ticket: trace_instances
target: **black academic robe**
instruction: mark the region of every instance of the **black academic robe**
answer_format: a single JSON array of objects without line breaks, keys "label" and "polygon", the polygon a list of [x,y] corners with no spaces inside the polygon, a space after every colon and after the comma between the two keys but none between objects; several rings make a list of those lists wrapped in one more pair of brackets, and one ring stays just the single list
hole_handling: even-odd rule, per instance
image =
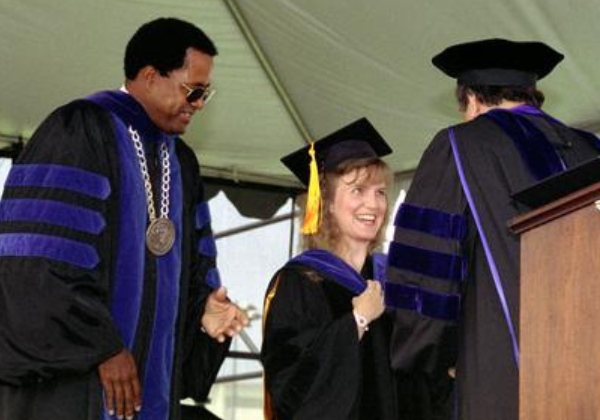
[{"label": "black academic robe", "polygon": [[[353,293],[326,275],[310,267],[292,262],[283,267],[274,277],[267,290],[264,330],[261,358],[265,374],[266,405],[272,414],[270,420],[385,420],[396,419],[396,400],[389,358],[389,349],[390,320],[386,313],[372,323],[359,342],[357,327],[352,311]],[[361,274],[365,279],[373,278],[370,260]]]},{"label": "black academic robe", "polygon": [[[407,409],[406,417],[414,419],[518,420],[519,238],[508,230],[507,223],[526,208],[510,198],[512,194],[565,167],[573,166],[598,154],[596,137],[573,129],[526,106],[522,113],[494,114],[496,119],[483,115],[472,121],[439,132],[424,153],[406,198],[395,219],[396,228],[394,240],[390,247],[388,281],[401,287],[413,301],[397,312],[392,339],[392,361],[405,392],[410,392],[410,385],[427,390],[428,396]],[[454,389],[447,369],[456,367],[456,385]],[[498,123],[499,117],[508,118],[508,127]],[[493,260],[493,268],[487,263]]]},{"label": "black academic robe", "polygon": [[[86,100],[75,101],[56,110],[43,122],[11,169],[0,205],[0,418],[36,420],[98,420],[105,417],[97,365],[126,347],[134,355],[142,387],[143,407],[136,419],[179,419],[179,399],[187,397],[205,399],[227,349],[202,333],[199,324],[210,289],[207,282],[217,280],[214,243],[197,160],[193,152],[181,139],[167,136],[154,125],[137,102],[126,93],[116,91],[99,93]],[[173,249],[163,257],[156,257],[147,251],[144,240],[147,218],[146,198],[138,162],[127,130],[130,125],[137,129],[150,156],[160,141],[168,141],[171,166],[170,217],[176,226],[177,236]],[[160,184],[159,170],[149,158],[154,187]]]}]

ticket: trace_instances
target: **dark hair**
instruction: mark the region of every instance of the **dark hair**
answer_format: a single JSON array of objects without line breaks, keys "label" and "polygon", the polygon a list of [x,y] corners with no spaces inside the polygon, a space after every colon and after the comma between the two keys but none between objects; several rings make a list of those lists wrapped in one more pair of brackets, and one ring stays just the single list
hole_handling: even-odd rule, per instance
[{"label": "dark hair", "polygon": [[[333,202],[336,189],[343,176],[355,170],[365,170],[368,178],[373,177],[381,177],[385,183],[387,188],[390,189],[393,181],[393,176],[392,172],[386,163],[379,158],[363,158],[359,159],[349,159],[343,162],[330,171],[322,172],[320,182],[322,198],[322,222],[317,233],[313,235],[305,235],[303,238],[303,247],[306,249],[325,249],[335,253],[335,246],[339,241],[340,231],[334,218],[330,212],[330,204]],[[382,244],[385,234],[385,229],[389,215],[390,207],[389,202],[384,219],[384,221],[376,238],[369,246],[369,253]]]},{"label": "dark hair", "polygon": [[458,84],[455,92],[460,111],[463,112],[466,110],[468,103],[468,94],[473,94],[479,102],[489,106],[498,105],[504,100],[523,102],[529,105],[541,108],[545,99],[544,94],[533,86],[529,87],[509,86],[473,85],[466,85]]},{"label": "dark hair", "polygon": [[200,51],[210,56],[214,56],[218,54],[216,47],[210,38],[200,29],[191,23],[175,18],[160,18],[142,25],[131,38],[126,47],[124,63],[125,77],[130,80],[134,79],[142,68],[149,65],[157,69],[162,76],[166,76],[171,70],[183,67],[187,49],[192,48]]}]

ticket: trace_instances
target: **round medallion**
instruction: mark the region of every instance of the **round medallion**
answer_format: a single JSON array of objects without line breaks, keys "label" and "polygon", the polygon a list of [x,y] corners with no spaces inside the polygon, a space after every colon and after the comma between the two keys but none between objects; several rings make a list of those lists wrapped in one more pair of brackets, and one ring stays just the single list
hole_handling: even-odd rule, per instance
[{"label": "round medallion", "polygon": [[173,245],[175,240],[175,228],[173,224],[169,219],[163,218],[157,218],[151,222],[146,231],[146,243],[148,248],[151,253],[157,256],[161,256],[169,252]]}]

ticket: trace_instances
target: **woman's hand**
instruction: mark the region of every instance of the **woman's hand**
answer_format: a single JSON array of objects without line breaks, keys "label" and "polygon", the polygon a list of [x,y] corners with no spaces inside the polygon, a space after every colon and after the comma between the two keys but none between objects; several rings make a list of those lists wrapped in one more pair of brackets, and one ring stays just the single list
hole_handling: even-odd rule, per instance
[{"label": "woman's hand", "polygon": [[367,282],[367,286],[363,293],[356,297],[352,300],[354,312],[358,315],[366,318],[367,322],[369,323],[381,316],[385,309],[383,294],[383,291],[381,285],[378,281],[368,280]]}]

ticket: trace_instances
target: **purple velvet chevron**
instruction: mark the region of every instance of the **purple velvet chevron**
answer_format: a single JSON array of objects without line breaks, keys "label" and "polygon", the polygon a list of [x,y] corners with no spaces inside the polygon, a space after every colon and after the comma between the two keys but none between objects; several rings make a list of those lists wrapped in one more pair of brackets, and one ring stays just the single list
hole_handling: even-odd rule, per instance
[{"label": "purple velvet chevron", "polygon": [[212,235],[202,236],[199,242],[199,252],[203,255],[209,257],[217,257],[217,250],[215,241]]},{"label": "purple velvet chevron", "polygon": [[111,191],[109,182],[107,178],[89,171],[73,167],[53,164],[16,164],[11,168],[4,187],[37,187],[63,189],[72,191],[99,199],[105,200],[109,195]]},{"label": "purple velvet chevron", "polygon": [[219,288],[222,284],[219,271],[216,267],[209,269],[206,275],[206,282],[211,289],[215,290]]},{"label": "purple velvet chevron", "polygon": [[394,222],[395,226],[417,231],[436,236],[444,239],[461,240],[465,237],[467,230],[467,225],[465,217],[463,215],[447,213],[430,208],[420,206],[408,203],[403,203],[397,213]]},{"label": "purple velvet chevron", "polygon": [[444,294],[428,291],[414,286],[394,283],[387,283],[385,299],[387,306],[415,311],[423,315],[428,317],[450,321],[455,321],[459,318],[461,300],[460,295],[454,294]]},{"label": "purple velvet chevron", "polygon": [[66,227],[92,234],[99,234],[104,228],[106,223],[101,213],[77,205],[69,204],[57,201],[34,199],[5,199],[0,202],[0,222],[26,222],[43,223]]},{"label": "purple velvet chevron", "polygon": [[201,202],[196,207],[195,227],[199,230],[211,223],[211,216],[209,206],[207,202]]},{"label": "purple velvet chevron", "polygon": [[0,235],[0,256],[7,257],[37,257],[50,259],[71,264],[86,269],[92,269],[100,262],[99,257],[94,247],[85,243],[65,238],[48,235],[24,233],[5,233]]},{"label": "purple velvet chevron", "polygon": [[396,242],[391,242],[389,250],[389,264],[396,268],[413,272],[433,277],[454,281],[460,281],[464,280],[466,272],[466,262],[462,257],[424,249]]}]

